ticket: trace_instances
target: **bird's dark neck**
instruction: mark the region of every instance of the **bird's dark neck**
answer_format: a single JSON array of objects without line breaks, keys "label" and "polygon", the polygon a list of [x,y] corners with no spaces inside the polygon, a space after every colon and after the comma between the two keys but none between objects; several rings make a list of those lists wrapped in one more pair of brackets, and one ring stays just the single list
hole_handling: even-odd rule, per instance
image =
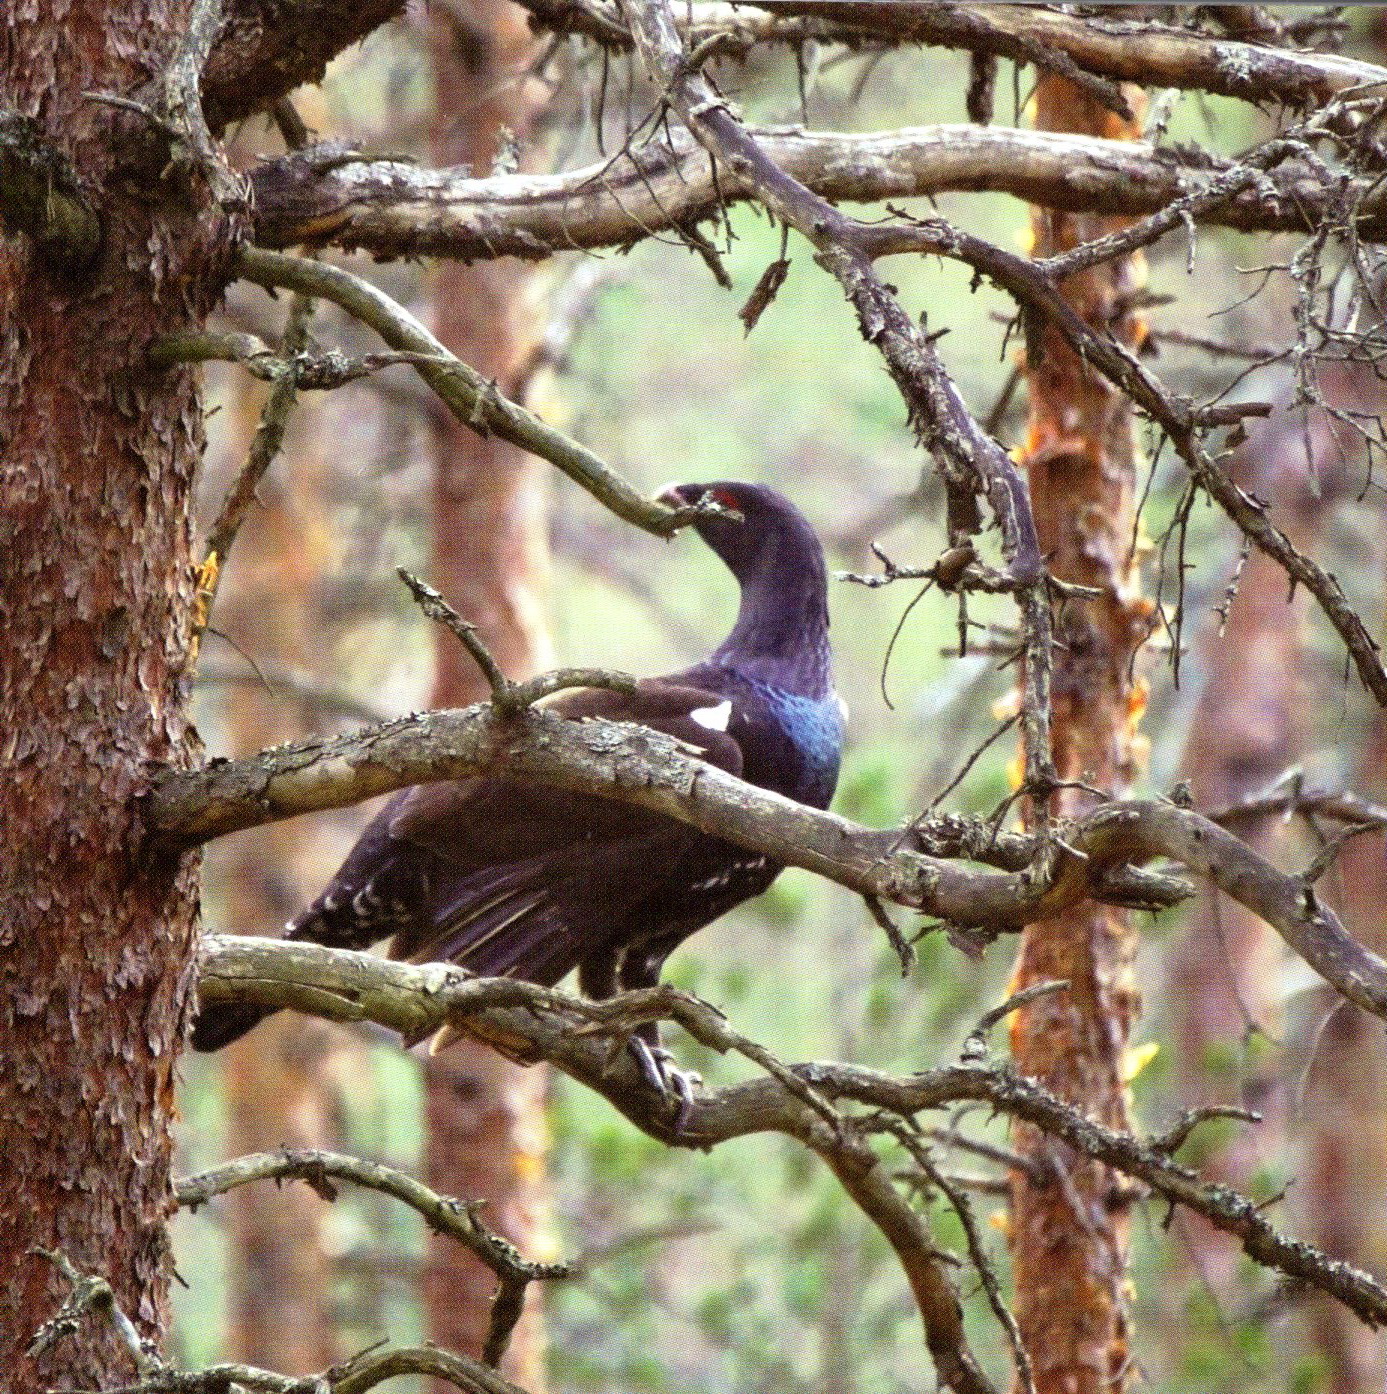
[{"label": "bird's dark neck", "polygon": [[816,545],[810,557],[776,558],[758,573],[743,579],[740,610],[733,630],[710,658],[713,665],[733,668],[742,674],[807,697],[823,698],[833,691],[826,594],[827,580],[823,558]]}]

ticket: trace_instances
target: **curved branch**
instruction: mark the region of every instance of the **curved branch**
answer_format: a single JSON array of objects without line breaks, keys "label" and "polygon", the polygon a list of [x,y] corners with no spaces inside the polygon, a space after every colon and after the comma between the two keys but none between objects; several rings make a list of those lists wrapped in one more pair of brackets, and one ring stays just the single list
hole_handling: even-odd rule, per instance
[{"label": "curved branch", "polygon": [[[597,164],[559,175],[515,174],[475,178],[460,169],[428,169],[396,161],[344,158],[309,149],[260,164],[252,173],[255,241],[273,249],[304,243],[365,250],[378,257],[441,255],[469,260],[511,255],[535,260],[565,251],[628,246],[650,235],[714,216],[723,204],[751,198],[754,187],[734,171],[713,172],[710,156],[681,130]],[[1139,216],[1160,211],[1177,199],[1197,198],[1234,164],[1125,142],[1008,128],[949,124],[862,135],[775,128],[748,128],[748,133],[775,164],[824,199],[863,202],[953,192],[1004,192],[1053,208]],[[1320,171],[1294,161],[1194,213],[1195,220],[1246,230],[1307,230],[1342,205],[1343,187],[1328,187]],[[1364,241],[1387,237],[1387,191],[1355,180],[1346,201],[1357,209],[1356,229]]]},{"label": "curved branch", "polygon": [[649,729],[600,721],[573,722],[534,708],[502,720],[485,705],[403,718],[332,739],[311,739],[198,770],[162,772],[145,798],[145,818],[153,840],[167,847],[187,847],[230,831],[361,800],[412,784],[490,773],[640,805],[856,890],[958,924],[1000,933],[1062,910],[1086,897],[1103,894],[1106,869],[1165,856],[1190,866],[1267,921],[1333,986],[1362,1008],[1387,1020],[1387,964],[1355,942],[1305,878],[1284,874],[1231,834],[1192,811],[1161,802],[1112,802],[1064,827],[1062,841],[1033,840],[1031,860],[1013,871],[983,871],[914,850],[912,830],[871,830],[749,784],[698,760],[672,739]]},{"label": "curved branch", "polygon": [[348,1155],[323,1150],[286,1148],[277,1152],[249,1154],[209,1170],[179,1179],[173,1184],[177,1206],[193,1211],[220,1195],[244,1185],[263,1180],[302,1180],[321,1193],[330,1193],[328,1178],[343,1180],[390,1196],[418,1212],[432,1229],[461,1243],[500,1278],[525,1282],[570,1277],[569,1264],[526,1262],[512,1244],[486,1228],[480,1221],[481,1203],[461,1201],[437,1193],[410,1175],[392,1167]]},{"label": "curved branch", "polygon": [[461,423],[484,435],[494,434],[549,461],[623,519],[656,534],[667,535],[686,523],[698,509],[671,509],[642,495],[591,451],[499,393],[497,387],[455,356],[409,311],[368,282],[344,270],[314,260],[245,247],[238,256],[237,273],[242,278],[268,288],[286,288],[306,296],[332,300],[374,330],[393,348],[419,356],[410,362]]},{"label": "curved branch", "polygon": [[[802,43],[808,40],[859,44],[937,46],[993,55],[1058,69],[1057,57],[1110,80],[1182,88],[1305,109],[1350,89],[1387,84],[1387,68],[1338,55],[1298,51],[1204,34],[1143,16],[1072,14],[1041,5],[942,3],[938,0],[745,0],[739,5],[720,3],[680,4],[676,16],[691,48],[724,35],[733,51],[760,42]],[[561,32],[581,32],[612,48],[631,48],[634,41],[613,0],[518,0],[542,24]]]},{"label": "curved branch", "polygon": [[935,4],[927,0],[752,0],[756,7],[777,15],[794,14],[845,23],[874,35],[1017,57],[1013,44],[1029,43],[1062,53],[1092,73],[1151,86],[1169,86],[1246,99],[1260,105],[1270,101],[1307,109],[1351,88],[1387,85],[1387,68],[1337,55],[1294,51],[1201,34],[1148,19],[1072,14],[1048,7],[1019,4]]},{"label": "curved branch", "polygon": [[368,1019],[412,1038],[448,1024],[521,1059],[548,1061],[608,1100],[643,1131],[671,1145],[704,1148],[753,1133],[780,1132],[802,1140],[857,1187],[853,1196],[884,1228],[897,1218],[874,1209],[879,1187],[890,1185],[878,1158],[872,1168],[850,1115],[842,1115],[837,1133],[803,1092],[830,1103],[851,1102],[907,1118],[965,1100],[980,1101],[1062,1139],[1077,1150],[1137,1178],[1166,1200],[1192,1209],[1238,1240],[1255,1260],[1331,1294],[1372,1325],[1387,1324],[1387,1288],[1375,1278],[1278,1232],[1255,1202],[1219,1184],[1205,1182],[1159,1147],[1093,1122],[1030,1080],[974,1062],[954,1065],[899,1079],[848,1064],[816,1063],[779,1068],[797,1081],[797,1088],[772,1075],[695,1096],[681,1126],[666,1097],[655,1090],[627,1052],[613,1053],[600,1030],[603,1018],[620,1014],[619,1026],[656,1018],[674,1020],[704,1045],[724,1051],[741,1041],[714,1008],[667,987],[631,993],[606,1004],[587,1003],[556,990],[505,980],[471,979],[459,968],[439,964],[409,965],[303,943],[214,936],[203,938],[200,989],[206,1001],[248,1001],[348,1019]]}]

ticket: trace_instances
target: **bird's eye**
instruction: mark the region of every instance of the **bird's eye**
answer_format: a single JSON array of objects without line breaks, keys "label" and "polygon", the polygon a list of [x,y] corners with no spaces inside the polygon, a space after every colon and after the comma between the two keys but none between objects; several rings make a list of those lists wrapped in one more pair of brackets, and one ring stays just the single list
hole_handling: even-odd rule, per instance
[{"label": "bird's eye", "polygon": [[727,489],[715,489],[709,491],[707,496],[720,507],[734,511],[740,511],[742,506],[737,493]]}]

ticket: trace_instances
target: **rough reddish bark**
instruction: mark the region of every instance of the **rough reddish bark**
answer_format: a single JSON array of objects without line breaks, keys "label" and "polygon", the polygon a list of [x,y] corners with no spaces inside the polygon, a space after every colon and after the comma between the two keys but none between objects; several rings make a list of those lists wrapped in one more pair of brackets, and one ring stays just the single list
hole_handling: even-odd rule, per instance
[{"label": "rough reddish bark", "polygon": [[[1301,1184],[1293,1195],[1309,1238],[1334,1256],[1380,1273],[1387,1268],[1387,1226],[1383,1218],[1382,1181],[1387,1174],[1387,1048],[1379,1022],[1326,992],[1315,993],[1310,1032],[1325,1023],[1311,1046],[1315,1053],[1304,1087],[1303,1116],[1313,1122]],[[1331,1301],[1318,1298],[1310,1303],[1309,1317],[1314,1346],[1328,1361],[1328,1394],[1378,1394],[1387,1378],[1387,1357],[1382,1336]],[[1387,914],[1382,887],[1387,838],[1379,831],[1358,837],[1345,848],[1331,886],[1350,932],[1379,955],[1387,950]],[[1380,800],[1387,796],[1387,721],[1378,709],[1362,753],[1357,789]]]},{"label": "rough reddish bark", "polygon": [[[551,663],[542,602],[548,571],[546,518],[539,470],[534,459],[496,437],[482,438],[450,418],[436,422],[435,539],[432,579],[482,635],[507,675],[521,679]],[[545,1205],[546,1081],[544,1070],[519,1068],[478,1043],[462,1041],[428,1063],[426,1180],[439,1192],[487,1200],[487,1221],[532,1256],[542,1238]],[[541,94],[525,81],[506,81],[533,53],[533,41],[521,12],[505,0],[474,0],[466,6],[441,7],[432,27],[437,110],[432,144],[434,162],[490,169],[507,130],[523,138],[532,126]],[[435,276],[435,330],[448,347],[511,395],[537,332],[535,313],[524,296],[532,271],[516,261],[492,261],[470,266],[442,265]],[[488,1327],[494,1278],[459,1245],[436,1235],[431,1241],[426,1283],[430,1337],[441,1345],[470,1354],[480,1353]],[[440,630],[433,705],[458,706],[489,695],[477,669],[454,638]],[[532,1391],[543,1386],[542,1337],[533,1290],[504,1364],[511,1377]]]},{"label": "rough reddish bark", "polygon": [[67,288],[46,277],[22,239],[0,239],[0,738],[5,773],[0,782],[0,1078],[6,1184],[0,1190],[0,1365],[9,1394],[34,1394],[45,1388],[108,1388],[129,1380],[132,1363],[107,1322],[90,1315],[36,1359],[25,1354],[37,1328],[54,1314],[68,1287],[34,1247],[62,1251],[79,1269],[107,1276],[120,1303],[148,1336],[160,1337],[167,1317],[169,1179],[175,1069],[191,996],[196,864],[144,854],[136,801],[155,762],[189,763],[195,748],[185,713],[193,581],[189,552],[189,491],[202,440],[193,373],[150,374],[141,365],[149,337],[200,322],[211,297],[212,253],[226,245],[226,228],[200,211],[198,188],[149,168],[116,170],[140,151],[124,116],[82,98],[83,91],[133,91],[167,60],[187,5],[166,0],[114,5],[107,0],[0,6],[0,106],[37,116],[100,201],[105,249],[89,283]]},{"label": "rough reddish bark", "polygon": [[[1031,401],[1025,457],[1040,544],[1055,577],[1102,589],[1101,599],[1067,604],[1057,618],[1053,690],[1053,753],[1059,776],[1123,794],[1134,772],[1134,727],[1144,694],[1132,681],[1132,654],[1148,630],[1151,605],[1141,597],[1133,548],[1136,454],[1130,405],[1047,328],[1027,370]],[[1044,1182],[1015,1171],[1012,1178],[1012,1229],[1017,1319],[1032,1360],[1039,1394],[1114,1394],[1124,1386],[1129,1365],[1127,1300],[1128,1192],[1117,1174],[1022,1126],[1015,1143]],[[1086,902],[1056,920],[1034,923],[1025,931],[1015,975],[1017,989],[1048,979],[1069,979],[1070,990],[1046,995],[1013,1017],[1012,1046],[1017,1068],[1111,1128],[1128,1128],[1124,1055],[1139,1001],[1130,970],[1135,940],[1126,914]],[[1102,265],[1065,282],[1065,294],[1087,321],[1134,344],[1143,330],[1130,302],[1145,272],[1136,258]],[[1037,127],[1133,139],[1139,129],[1102,110],[1065,80],[1045,75],[1037,87]],[[1123,225],[1120,220],[1037,210],[1033,214],[1036,256],[1050,255]],[[1072,788],[1057,795],[1051,807],[1070,814],[1091,806],[1093,797]]]}]

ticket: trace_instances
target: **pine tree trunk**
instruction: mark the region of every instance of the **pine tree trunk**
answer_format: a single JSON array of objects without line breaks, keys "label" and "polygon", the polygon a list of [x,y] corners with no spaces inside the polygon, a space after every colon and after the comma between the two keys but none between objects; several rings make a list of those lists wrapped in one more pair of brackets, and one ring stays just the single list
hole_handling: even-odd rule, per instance
[{"label": "pine tree trunk", "polygon": [[[1119,392],[1084,364],[1048,327],[1026,368],[1032,404],[1025,458],[1040,544],[1055,577],[1102,589],[1098,600],[1067,603],[1057,615],[1053,678],[1053,754],[1060,778],[1123,794],[1134,772],[1134,727],[1143,696],[1132,680],[1131,655],[1148,630],[1151,605],[1141,597],[1134,547],[1136,451],[1130,407]],[[1130,1194],[1119,1175],[1023,1125],[1014,1142],[1034,1168],[1012,1176],[1012,1232],[1018,1324],[1032,1360],[1038,1394],[1119,1394],[1129,1369],[1126,1275]],[[1128,1128],[1124,1056],[1139,1002],[1130,970],[1135,938],[1125,913],[1084,902],[1054,920],[1034,923],[1025,930],[1014,982],[1018,990],[1043,980],[1068,979],[1070,989],[1045,995],[1013,1017],[1012,1046],[1017,1068],[1110,1128]],[[1063,292],[1086,321],[1133,344],[1141,331],[1130,299],[1145,275],[1140,257],[1107,263],[1065,281]],[[1045,75],[1036,85],[1037,127],[1135,139],[1140,130],[1096,106],[1066,79]],[[1119,220],[1034,210],[1035,256],[1052,255],[1121,225]],[[1066,788],[1051,803],[1057,813],[1076,813],[1093,802],[1082,790]]]},{"label": "pine tree trunk", "polygon": [[[449,419],[436,425],[434,582],[479,631],[507,675],[521,679],[550,664],[543,596],[547,580],[547,521],[539,469],[533,459],[497,437],[482,438]],[[546,1078],[542,1068],[522,1069],[481,1045],[462,1040],[428,1063],[426,1181],[442,1193],[487,1200],[486,1220],[531,1256],[543,1242],[545,1208]],[[489,171],[509,133],[524,138],[539,108],[536,90],[514,75],[533,55],[533,43],[521,12],[502,0],[476,0],[438,13],[433,24],[437,105],[433,142],[435,164],[466,163],[480,174]],[[435,331],[453,351],[511,395],[537,330],[534,309],[524,300],[531,270],[510,260],[440,267],[435,278]],[[480,1352],[488,1329],[494,1280],[488,1270],[452,1240],[432,1238],[426,1286],[430,1337],[439,1344],[473,1354]],[[456,640],[440,631],[434,706],[462,705],[489,695],[479,673]],[[533,1289],[502,1368],[531,1392],[543,1386],[542,1334]]]},{"label": "pine tree trunk", "polygon": [[192,372],[148,373],[142,354],[153,335],[196,324],[207,310],[209,258],[226,232],[199,211],[199,196],[157,162],[113,174],[117,162],[140,156],[144,125],[81,94],[133,91],[166,60],[187,6],[158,0],[116,6],[105,0],[0,7],[0,107],[38,115],[49,138],[73,159],[89,191],[99,193],[106,243],[90,282],[63,286],[41,267],[28,240],[0,236],[0,964],[0,1118],[4,1118],[5,1184],[0,1190],[0,1369],[9,1394],[35,1394],[43,1388],[109,1388],[131,1379],[131,1360],[109,1324],[93,1311],[36,1357],[25,1354],[39,1327],[55,1313],[69,1286],[35,1249],[60,1251],[80,1270],[109,1278],[118,1302],[146,1335],[158,1339],[166,1328],[173,1084],[193,987],[196,861],[155,856],[143,850],[137,800],[154,762],[190,763],[196,746],[185,715],[194,578],[190,563],[189,492],[201,445],[201,416]]}]

